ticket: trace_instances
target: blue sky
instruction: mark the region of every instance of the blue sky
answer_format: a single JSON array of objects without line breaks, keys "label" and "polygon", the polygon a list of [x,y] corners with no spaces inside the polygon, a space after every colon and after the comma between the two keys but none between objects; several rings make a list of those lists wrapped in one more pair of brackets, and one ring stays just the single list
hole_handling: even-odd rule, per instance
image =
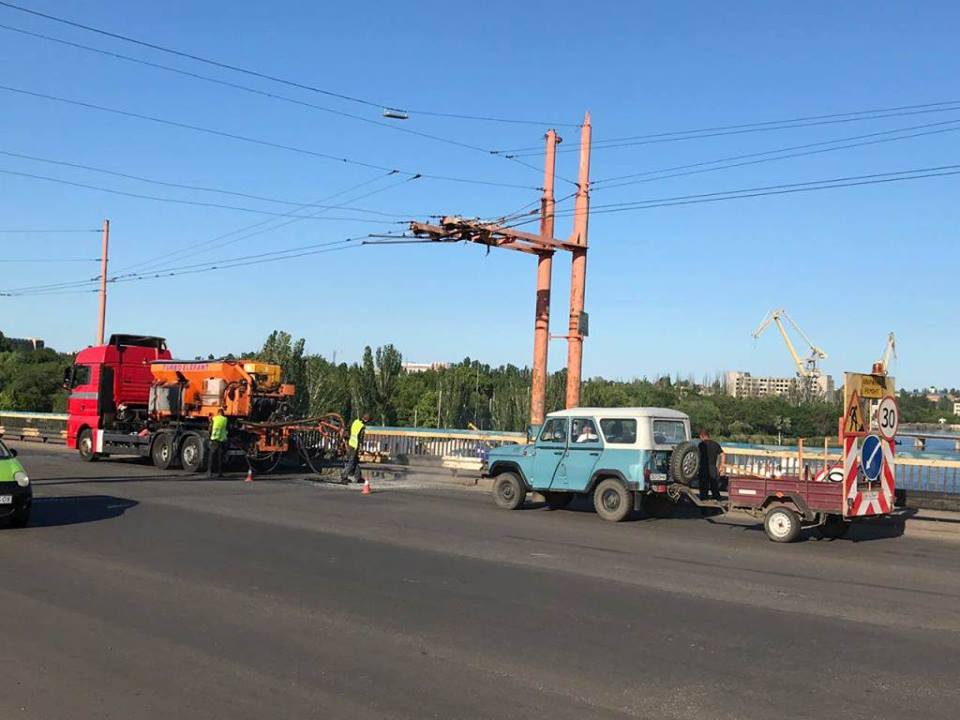
[{"label": "blue sky", "polygon": [[[403,108],[575,124],[591,110],[594,140],[960,99],[957,3],[615,2],[508,2],[152,2],[21,0],[31,8],[318,87]],[[729,369],[790,375],[789,357],[774,332],[755,342],[749,335],[768,309],[783,305],[828,355],[827,371],[863,370],[881,353],[888,331],[897,332],[899,359],[895,369],[900,385],[959,385],[956,283],[959,175],[882,185],[597,215],[591,217],[587,301],[592,325],[583,360],[585,376],[711,375]],[[525,255],[476,247],[405,245],[360,248],[256,266],[111,286],[107,330],[163,334],[181,357],[256,347],[274,327],[305,336],[310,350],[356,360],[365,344],[395,343],[411,361],[456,360],[468,355],[492,363],[528,364],[531,353],[535,261]],[[536,200],[543,173],[489,155],[0,30],[0,84],[217,129],[389,167],[527,186],[519,189],[422,179],[400,185],[385,177],[337,200],[384,216],[337,210],[328,214],[389,221],[446,213],[494,217]],[[67,161],[150,178],[306,203],[383,175],[379,171],[0,91],[0,151]],[[350,220],[307,220],[227,245],[214,238],[270,216],[131,198],[0,173],[0,229],[94,228],[107,216],[112,220],[111,276],[159,255],[170,266],[249,255],[403,227]],[[609,189],[595,186],[593,205],[960,163],[960,133],[947,133]],[[594,151],[593,180],[753,152],[957,119],[956,111]],[[88,294],[0,297],[6,335],[40,335],[60,349],[77,349],[95,339],[97,298]],[[377,109],[220,70],[1,8],[0,23],[176,67],[381,121]],[[292,206],[165,187],[0,154],[0,170],[37,174],[129,192],[287,212]],[[451,137],[486,149],[537,146],[548,126],[467,121],[415,114],[396,126]],[[0,234],[5,258],[96,258],[100,252],[97,234]],[[94,277],[96,263],[5,263],[4,289]],[[569,258],[557,256],[554,277],[553,333],[566,328]],[[560,154],[559,174],[576,177],[576,152]],[[566,346],[551,343],[551,367],[565,364]],[[558,127],[568,149],[577,143],[576,127]],[[570,218],[559,217],[557,235],[570,233]],[[350,204],[349,199],[382,187],[388,189]],[[559,197],[573,186],[558,180]]]}]

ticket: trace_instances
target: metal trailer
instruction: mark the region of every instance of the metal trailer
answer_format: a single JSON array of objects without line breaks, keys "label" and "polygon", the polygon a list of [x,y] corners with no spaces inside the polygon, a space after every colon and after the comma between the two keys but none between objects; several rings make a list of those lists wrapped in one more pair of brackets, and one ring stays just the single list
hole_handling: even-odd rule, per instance
[{"label": "metal trailer", "polygon": [[796,541],[804,529],[817,529],[823,537],[832,539],[844,536],[853,522],[867,521],[872,518],[888,517],[894,514],[893,508],[869,515],[852,515],[845,501],[844,484],[840,482],[822,481],[796,477],[765,478],[761,477],[733,476],[727,478],[728,497],[725,501],[701,500],[696,490],[681,484],[671,485],[668,492],[675,497],[684,495],[700,508],[716,508],[723,512],[742,511],[763,522],[765,533],[771,541],[785,543]]}]

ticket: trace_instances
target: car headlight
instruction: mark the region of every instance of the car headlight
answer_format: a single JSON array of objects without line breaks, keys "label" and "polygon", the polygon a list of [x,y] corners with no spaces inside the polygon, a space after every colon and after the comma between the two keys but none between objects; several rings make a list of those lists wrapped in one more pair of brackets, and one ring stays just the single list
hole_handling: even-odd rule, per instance
[{"label": "car headlight", "polygon": [[26,487],[29,485],[30,481],[29,477],[26,472],[22,471],[17,471],[14,475],[14,479],[20,487]]}]

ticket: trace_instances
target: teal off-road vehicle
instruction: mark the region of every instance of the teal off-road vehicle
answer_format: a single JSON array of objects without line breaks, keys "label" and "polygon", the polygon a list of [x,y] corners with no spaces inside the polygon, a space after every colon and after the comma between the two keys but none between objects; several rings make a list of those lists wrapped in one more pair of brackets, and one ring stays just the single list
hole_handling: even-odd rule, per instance
[{"label": "teal off-road vehicle", "polygon": [[692,443],[689,416],[673,409],[641,407],[637,408],[580,408],[550,413],[527,445],[505,446],[491,450],[487,459],[486,475],[493,478],[493,497],[498,506],[508,509],[520,508],[529,492],[542,493],[551,509],[564,507],[577,495],[592,495],[596,511],[604,520],[621,521],[633,510],[642,508],[653,514],[662,514],[674,505],[667,492],[673,482],[689,483],[696,475],[698,464],[697,442]]}]

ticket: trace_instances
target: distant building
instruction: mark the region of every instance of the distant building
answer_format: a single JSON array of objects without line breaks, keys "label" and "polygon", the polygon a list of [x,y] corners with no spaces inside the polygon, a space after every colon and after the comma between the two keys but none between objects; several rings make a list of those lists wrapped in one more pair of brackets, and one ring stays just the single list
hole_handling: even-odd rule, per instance
[{"label": "distant building", "polygon": [[935,405],[939,404],[942,398],[941,394],[933,392],[934,393],[929,393],[925,396],[928,402]]},{"label": "distant building", "polygon": [[960,416],[960,401],[954,401],[953,406],[953,414],[959,416]]},{"label": "distant building", "polygon": [[12,350],[23,351],[34,351],[44,349],[45,345],[44,341],[42,339],[33,337],[23,338],[19,338],[5,337],[4,339],[9,343]]},{"label": "distant building", "polygon": [[444,362],[422,363],[404,362],[402,365],[402,370],[407,373],[420,373],[432,370],[447,369],[450,365],[450,363]]},{"label": "distant building", "polygon": [[801,395],[805,389],[819,397],[832,398],[835,390],[833,378],[828,375],[807,379],[795,376],[791,377],[752,376],[749,372],[731,371],[725,374],[725,392],[729,395],[737,398],[794,395]]}]

